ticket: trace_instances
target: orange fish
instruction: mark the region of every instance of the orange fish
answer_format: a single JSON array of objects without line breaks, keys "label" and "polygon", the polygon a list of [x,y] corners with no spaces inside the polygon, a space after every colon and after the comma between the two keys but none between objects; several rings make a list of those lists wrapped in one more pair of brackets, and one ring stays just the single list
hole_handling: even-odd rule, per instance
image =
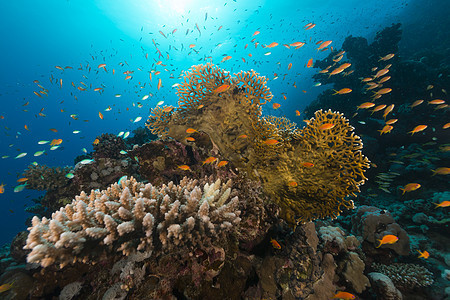
[{"label": "orange fish", "polygon": [[275,139],[268,139],[262,142],[265,144],[268,145],[275,145],[279,143],[279,141]]},{"label": "orange fish", "polygon": [[391,125],[397,122],[399,120],[397,119],[391,119],[385,122],[386,125]]},{"label": "orange fish", "polygon": [[217,166],[220,167],[224,166],[228,164],[228,161],[220,161]]},{"label": "orange fish", "polygon": [[411,131],[407,133],[411,133],[412,136],[413,134],[424,130],[429,126],[425,125],[419,125],[417,126]]},{"label": "orange fish", "polygon": [[441,207],[449,207],[450,205],[450,201],[448,200],[442,202],[440,203],[434,203],[436,204],[436,208]]},{"label": "orange fish", "polygon": [[387,116],[391,111],[392,111],[395,105],[393,104],[392,104],[388,106],[385,110],[383,116],[385,120]]},{"label": "orange fish", "polygon": [[273,103],[272,107],[273,105],[273,109],[277,109],[281,107],[281,104],[277,103]]},{"label": "orange fish", "polygon": [[104,64],[100,64],[99,63],[98,68],[105,68],[106,66],[106,64],[102,63]]},{"label": "orange fish", "polygon": [[14,282],[10,283],[7,283],[0,286],[0,293],[2,293],[9,290],[13,287],[13,284]]},{"label": "orange fish", "polygon": [[301,114],[299,110],[297,110],[295,111],[296,115],[296,116],[300,116]]},{"label": "orange fish", "polygon": [[378,81],[378,84],[381,84],[387,81],[392,77],[390,76],[386,76],[382,78]]},{"label": "orange fish", "polygon": [[297,182],[293,181],[290,181],[288,184],[289,187],[297,187],[298,186]]},{"label": "orange fish", "polygon": [[438,99],[434,99],[436,100],[432,100],[427,103],[430,104],[437,105],[441,104],[444,104],[445,102],[444,100]]},{"label": "orange fish", "polygon": [[98,114],[100,119],[103,119],[103,115],[100,111]]},{"label": "orange fish", "polygon": [[383,95],[391,92],[393,90],[390,88],[385,88],[381,89],[376,92],[375,92],[374,96],[377,95]]},{"label": "orange fish", "polygon": [[304,30],[309,30],[315,27],[317,25],[313,23],[308,23],[304,28],[306,29]]},{"label": "orange fish", "polygon": [[53,128],[48,129],[53,132],[58,132],[58,130]]},{"label": "orange fish", "polygon": [[202,165],[206,164],[210,164],[217,160],[217,158],[212,156],[208,157],[204,162],[203,160]]},{"label": "orange fish", "polygon": [[332,42],[331,40],[327,41],[326,41],[321,44],[317,49],[318,50],[320,50],[330,45]]},{"label": "orange fish", "polygon": [[99,144],[100,140],[97,138],[96,138],[93,143],[93,145],[95,145]]},{"label": "orange fish", "polygon": [[187,165],[179,165],[178,168],[185,171],[190,170],[190,167]]},{"label": "orange fish", "polygon": [[403,191],[402,196],[405,192],[409,192],[414,191],[420,188],[422,186],[418,183],[410,183],[406,184],[404,188],[401,188],[399,189]]},{"label": "orange fish", "polygon": [[259,34],[261,32],[259,31],[255,31],[252,36],[255,36]]},{"label": "orange fish", "polygon": [[28,181],[28,178],[20,178],[16,181],[19,183],[20,183]]},{"label": "orange fish", "polygon": [[384,108],[388,105],[382,104],[377,106],[372,110],[372,114],[375,112],[385,109]]},{"label": "orange fish", "polygon": [[278,46],[279,44],[275,42],[274,42],[270,43],[270,44],[265,47],[267,48],[272,48]]},{"label": "orange fish", "polygon": [[278,249],[278,250],[281,249],[281,246],[276,240],[272,239],[270,241],[271,245],[272,243],[273,248]]},{"label": "orange fish", "polygon": [[338,91],[334,90],[332,91],[336,92],[332,95],[343,94],[347,94],[353,91],[351,90],[353,89],[347,88],[342,88],[342,89]]},{"label": "orange fish", "polygon": [[161,111],[164,112],[169,112],[173,110],[173,107],[172,106],[168,106],[166,107]]},{"label": "orange fish", "polygon": [[192,137],[186,137],[186,139],[185,137],[186,141],[194,142],[196,140]]},{"label": "orange fish", "polygon": [[303,42],[295,42],[291,44],[290,45],[290,46],[295,47],[301,47],[306,44]]},{"label": "orange fish", "polygon": [[292,66],[292,63],[289,63],[288,66],[288,70],[290,70]]},{"label": "orange fish", "polygon": [[328,130],[333,128],[334,126],[335,128],[335,124],[331,123],[325,123],[321,125],[317,128],[320,130]]},{"label": "orange fish", "polygon": [[367,109],[375,106],[375,103],[368,102],[364,102],[366,103],[363,103],[357,107],[357,111],[359,109]]},{"label": "orange fish", "polygon": [[62,139],[53,139],[50,143],[49,145],[52,146],[60,145],[63,141]]},{"label": "orange fish", "polygon": [[385,235],[381,240],[377,240],[381,243],[375,248],[379,248],[381,245],[388,244],[393,244],[397,242],[398,241],[398,237],[394,235]]},{"label": "orange fish", "polygon": [[353,294],[346,292],[341,291],[337,293],[333,296],[333,299],[341,299],[348,300],[355,299],[355,296]]},{"label": "orange fish", "polygon": [[389,69],[382,69],[378,71],[375,76],[374,79],[382,76],[388,73],[389,71]]},{"label": "orange fish", "polygon": [[384,129],[378,130],[380,133],[380,135],[390,133],[393,128],[394,127],[390,125],[386,125],[382,128]]},{"label": "orange fish", "polygon": [[435,170],[431,170],[433,173],[432,177],[433,176],[438,174],[439,175],[449,175],[450,173],[450,168],[448,167],[440,167]]},{"label": "orange fish", "polygon": [[309,68],[313,66],[313,59],[311,59],[313,58],[309,59],[306,66],[308,67],[306,68]]},{"label": "orange fish", "polygon": [[410,108],[412,108],[417,106],[423,103],[425,101],[423,100],[416,100],[412,105],[411,103]]},{"label": "orange fish", "polygon": [[159,78],[157,87],[158,89],[159,90],[162,86],[162,82],[161,78]]},{"label": "orange fish", "polygon": [[0,185],[0,194],[3,194],[5,191],[4,187],[7,185],[3,183],[1,184]]},{"label": "orange fish", "polygon": [[193,48],[197,45],[194,44],[191,44],[190,43],[189,48]]},{"label": "orange fish", "polygon": [[314,164],[310,162],[304,162],[300,165],[303,167],[305,167],[309,168],[314,167]]},{"label": "orange fish", "polygon": [[389,54],[383,57],[380,57],[379,61],[386,61],[394,57],[396,55],[394,54]]},{"label": "orange fish", "polygon": [[238,138],[244,138],[242,139],[247,138],[249,137],[245,134],[241,134],[243,135],[238,136]]},{"label": "orange fish", "polygon": [[418,251],[420,255],[419,254],[418,258],[422,258],[427,259],[429,258],[429,253],[426,251],[420,252],[422,251],[416,250]]},{"label": "orange fish", "polygon": [[220,93],[227,91],[230,87],[230,85],[226,84],[224,84],[220,86],[215,89],[214,89],[213,93],[217,94]]},{"label": "orange fish", "polygon": [[188,128],[187,130],[186,128],[186,133],[190,134],[198,131],[192,128]]}]

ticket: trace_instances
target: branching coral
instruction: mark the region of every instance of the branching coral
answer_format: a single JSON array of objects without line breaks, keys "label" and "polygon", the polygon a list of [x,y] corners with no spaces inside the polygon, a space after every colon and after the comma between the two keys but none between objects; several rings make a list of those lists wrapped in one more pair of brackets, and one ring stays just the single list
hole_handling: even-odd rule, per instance
[{"label": "branching coral", "polygon": [[237,196],[231,199],[231,180],[224,185],[219,180],[199,186],[198,181],[185,178],[177,185],[171,182],[158,188],[149,184],[144,184],[132,179],[111,185],[106,191],[91,191],[90,196],[83,192],[72,202],[53,214],[51,219],[34,217],[25,248],[33,250],[27,257],[28,262],[39,263],[44,267],[59,263],[61,267],[77,261],[85,262],[96,261],[102,254],[120,252],[127,256],[138,251],[147,252],[156,247],[163,252],[168,252],[183,246],[186,251],[213,245],[235,230],[240,221]]},{"label": "branching coral", "polygon": [[[303,130],[297,129],[295,124],[286,119],[269,116],[261,117],[262,105],[271,100],[272,96],[266,84],[267,80],[254,72],[240,72],[234,77],[212,64],[195,66],[189,71],[184,73],[184,82],[178,87],[179,107],[168,111],[157,107],[152,111],[147,123],[148,128],[163,138],[171,137],[183,143],[190,134],[185,131],[189,128],[207,134],[222,156],[233,163],[236,167],[254,179],[259,178],[263,184],[264,190],[281,208],[281,216],[292,225],[323,217],[337,217],[343,208],[352,208],[354,203],[346,197],[359,191],[359,185],[365,182],[364,172],[368,167],[370,162],[361,153],[362,143],[359,137],[353,133],[353,128],[342,114],[329,111],[318,111]],[[217,92],[217,88],[227,84],[231,87],[221,92]]]}]

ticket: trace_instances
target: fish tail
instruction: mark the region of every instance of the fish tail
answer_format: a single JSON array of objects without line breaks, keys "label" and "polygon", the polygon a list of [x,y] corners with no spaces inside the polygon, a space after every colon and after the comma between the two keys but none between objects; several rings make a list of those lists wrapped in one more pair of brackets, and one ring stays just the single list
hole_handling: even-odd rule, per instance
[{"label": "fish tail", "polygon": [[[334,89],[333,90],[335,93],[333,95],[339,94],[339,92]],[[330,74],[329,76],[331,76]]]},{"label": "fish tail", "polygon": [[375,248],[378,248],[382,245],[381,240],[377,240],[381,243]]},{"label": "fish tail", "polygon": [[406,191],[405,189],[401,188],[399,189],[403,191],[402,195],[404,195]]}]

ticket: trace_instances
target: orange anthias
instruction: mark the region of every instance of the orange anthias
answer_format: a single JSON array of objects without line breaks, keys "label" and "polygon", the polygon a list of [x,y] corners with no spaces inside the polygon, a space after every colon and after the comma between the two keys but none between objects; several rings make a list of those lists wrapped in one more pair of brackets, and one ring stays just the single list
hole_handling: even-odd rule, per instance
[{"label": "orange anthias", "polygon": [[390,133],[393,128],[394,127],[390,125],[386,125],[382,128],[384,129],[378,130],[380,133],[380,135]]},{"label": "orange anthias", "polygon": [[409,192],[414,191],[420,188],[422,186],[418,183],[409,183],[403,188],[401,188],[399,189],[403,191],[402,196],[405,192]]},{"label": "orange anthias", "polygon": [[192,128],[188,128],[187,130],[186,128],[186,133],[190,134],[198,131]]},{"label": "orange anthias", "polygon": [[279,143],[279,141],[275,139],[268,139],[263,142],[263,143],[267,145],[275,145]]},{"label": "orange anthias", "polygon": [[357,111],[359,109],[367,109],[375,106],[375,104],[371,102],[366,102],[364,103],[363,103],[357,107]]},{"label": "orange anthias", "polygon": [[275,249],[281,249],[281,246],[276,240],[272,239],[271,238],[270,242]]},{"label": "orange anthias", "polygon": [[220,161],[217,166],[218,167],[222,167],[228,164],[228,161]]},{"label": "orange anthias", "polygon": [[420,252],[422,251],[416,250],[418,251],[420,255],[419,254],[418,258],[422,258],[427,259],[429,258],[429,253],[426,251]]},{"label": "orange anthias", "polygon": [[203,161],[202,165],[206,164],[210,164],[217,160],[217,158],[212,156],[210,157],[209,157],[204,161]]},{"label": "orange anthias", "polygon": [[216,88],[213,92],[217,94],[220,93],[227,91],[230,87],[230,85],[226,84],[224,84]]},{"label": "orange anthias", "polygon": [[425,125],[419,125],[417,126],[411,131],[407,133],[411,133],[412,136],[413,134],[424,130],[429,126]]},{"label": "orange anthias", "polygon": [[442,207],[449,207],[450,205],[450,201],[448,200],[442,202],[440,203],[436,203],[435,202],[436,206],[435,208]]},{"label": "orange anthias", "polygon": [[339,95],[343,94],[347,94],[353,91],[351,90],[353,89],[348,88],[344,88],[338,91],[334,90],[332,91],[336,92],[332,95],[336,95],[339,94]]},{"label": "orange anthias", "polygon": [[317,128],[320,130],[327,130],[331,129],[336,125],[332,123],[325,123],[321,125]]},{"label": "orange anthias", "polygon": [[341,291],[341,292],[336,293],[333,297],[333,299],[341,299],[348,300],[355,299],[355,296],[353,294],[346,292]]},{"label": "orange anthias", "polygon": [[450,168],[448,167],[440,167],[435,170],[431,170],[433,173],[432,177],[433,176],[438,174],[439,175],[449,175],[450,173]]},{"label": "orange anthias", "polygon": [[186,165],[179,165],[178,168],[182,170],[186,170],[184,171],[189,170],[190,170],[190,167]]},{"label": "orange anthias", "polygon": [[393,244],[397,242],[398,241],[398,237],[394,235],[385,235],[381,240],[377,240],[381,243],[375,248],[379,248],[381,245],[388,244]]}]

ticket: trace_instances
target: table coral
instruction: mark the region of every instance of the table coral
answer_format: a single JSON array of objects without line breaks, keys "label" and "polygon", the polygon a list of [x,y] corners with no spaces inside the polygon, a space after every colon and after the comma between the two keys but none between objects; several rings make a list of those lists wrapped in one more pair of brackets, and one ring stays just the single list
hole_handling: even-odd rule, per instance
[{"label": "table coral", "polygon": [[103,254],[118,252],[128,256],[138,251],[149,251],[156,247],[161,251],[170,253],[173,249],[181,247],[192,249],[210,246],[224,238],[227,234],[235,230],[240,221],[237,196],[231,197],[231,181],[222,184],[220,180],[200,185],[197,180],[183,179],[178,186],[171,182],[158,188],[150,184],[141,183],[132,178],[112,185],[105,191],[92,191],[89,195],[83,192],[72,202],[54,213],[51,219],[33,217],[25,249],[32,249],[26,260],[31,263],[39,263],[44,267],[59,263],[61,267],[79,261],[84,263],[95,262]]},{"label": "table coral", "polygon": [[[369,160],[361,154],[362,144],[361,139],[353,133],[353,128],[341,113],[329,111],[317,111],[304,129],[298,129],[294,123],[285,118],[270,116],[262,117],[262,106],[273,98],[266,84],[268,80],[254,71],[238,73],[233,77],[227,72],[209,63],[205,65],[194,66],[184,74],[184,82],[178,86],[179,106],[169,110],[159,107],[152,110],[147,123],[148,128],[163,139],[172,138],[187,144],[186,139],[189,135],[186,130],[190,128],[208,135],[215,147],[219,149],[221,155],[239,169],[252,178],[261,180],[265,192],[281,209],[280,216],[292,226],[319,218],[328,217],[337,217],[343,208],[353,208],[353,202],[347,197],[359,191],[359,187],[366,179],[364,172],[369,166]],[[217,87],[230,86],[222,92],[217,92]],[[328,130],[323,127],[332,126]]]}]

